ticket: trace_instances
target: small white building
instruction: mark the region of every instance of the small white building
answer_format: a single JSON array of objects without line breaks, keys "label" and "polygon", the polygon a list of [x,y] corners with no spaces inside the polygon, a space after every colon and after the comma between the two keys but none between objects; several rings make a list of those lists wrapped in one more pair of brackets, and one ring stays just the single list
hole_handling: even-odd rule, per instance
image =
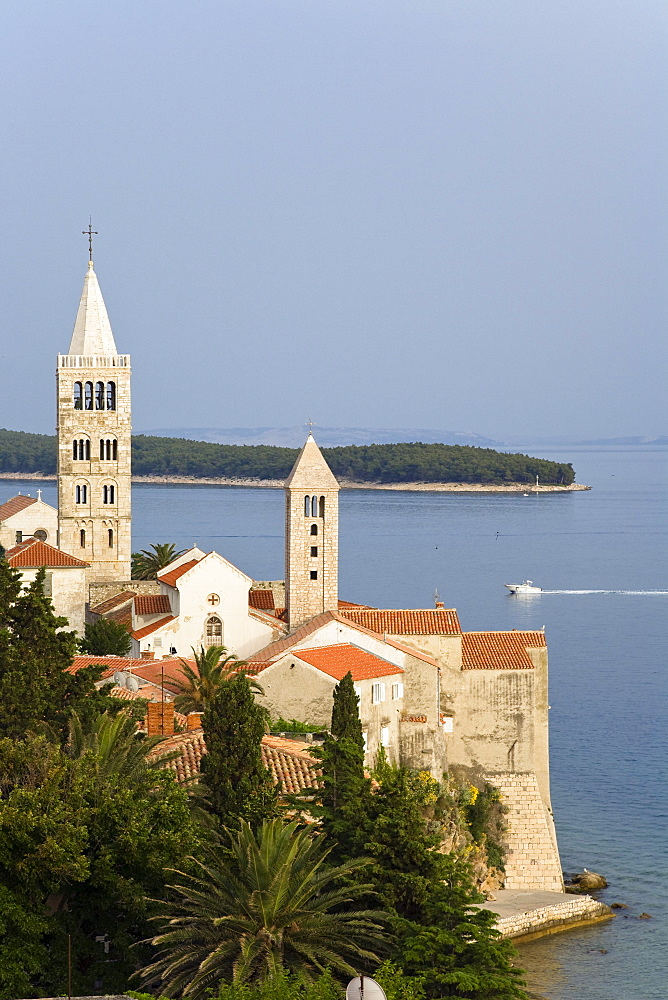
[{"label": "small white building", "polygon": [[10,567],[19,571],[25,586],[29,586],[35,579],[40,568],[45,567],[44,593],[51,599],[56,615],[63,616],[68,619],[70,629],[84,635],[86,592],[86,579],[87,563],[44,542],[37,538],[32,537],[8,550],[5,557]]},{"label": "small white building", "polygon": [[37,490],[37,497],[20,494],[0,505],[0,545],[6,549],[13,547],[29,537],[34,537],[53,546],[58,545],[58,511],[41,500],[41,490]]},{"label": "small white building", "polygon": [[243,660],[287,632],[286,625],[273,615],[249,606],[249,593],[253,580],[214,551],[206,553],[194,546],[158,574],[161,593],[157,595],[138,595],[133,599],[132,619],[133,655],[138,656],[144,652],[153,652],[157,658],[167,655],[191,656],[193,651],[215,645],[223,646]]}]

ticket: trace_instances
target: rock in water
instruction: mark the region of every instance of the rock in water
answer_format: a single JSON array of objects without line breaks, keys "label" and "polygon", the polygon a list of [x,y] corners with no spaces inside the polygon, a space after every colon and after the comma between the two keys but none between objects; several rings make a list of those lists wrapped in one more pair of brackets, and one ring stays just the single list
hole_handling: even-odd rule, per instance
[{"label": "rock in water", "polygon": [[587,891],[604,888],[608,885],[607,880],[602,876],[594,872],[584,872],[573,876],[573,880],[577,885],[579,889]]}]

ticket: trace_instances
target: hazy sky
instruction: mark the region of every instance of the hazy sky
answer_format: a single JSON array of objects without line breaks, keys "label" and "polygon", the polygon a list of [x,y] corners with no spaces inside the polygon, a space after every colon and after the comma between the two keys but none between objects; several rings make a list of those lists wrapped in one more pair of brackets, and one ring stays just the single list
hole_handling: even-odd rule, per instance
[{"label": "hazy sky", "polygon": [[134,427],[292,425],[309,419],[328,426],[426,427],[471,430],[488,436],[666,434],[666,237],[668,230],[668,6],[664,0],[127,0],[6,0],[0,19],[2,209],[0,316],[0,427],[53,432],[55,354],[67,350],[86,266],[87,246],[81,231],[93,216],[96,267],[119,349],[133,355]]}]

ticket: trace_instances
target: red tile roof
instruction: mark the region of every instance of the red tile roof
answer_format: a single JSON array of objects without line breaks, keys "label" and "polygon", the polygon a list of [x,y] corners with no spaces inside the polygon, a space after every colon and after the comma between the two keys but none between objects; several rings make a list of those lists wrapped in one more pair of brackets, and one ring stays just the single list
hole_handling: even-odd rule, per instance
[{"label": "red tile roof", "polygon": [[[179,657],[166,657],[162,659],[150,660],[142,659],[139,665],[133,668],[132,673],[139,678],[148,682],[159,688],[164,684],[164,689],[177,695],[181,689],[181,683],[184,679],[183,663]],[[195,660],[184,660],[191,668],[195,668]]]},{"label": "red tile roof", "polygon": [[5,520],[31,505],[37,502],[38,499],[22,495],[19,495],[7,501],[0,506],[0,521]]},{"label": "red tile roof", "polygon": [[356,609],[372,610],[371,606],[360,604],[339,599],[338,602],[338,606],[339,610]]},{"label": "red tile roof", "polygon": [[192,559],[169,571],[165,570],[158,573],[158,578],[161,583],[165,583],[172,587],[176,587],[176,581],[200,561],[199,559]]},{"label": "red tile roof", "polygon": [[249,593],[249,602],[250,606],[258,610],[273,611],[275,607],[274,594],[271,589],[251,589]]},{"label": "red tile roof", "polygon": [[527,652],[528,648],[546,647],[545,636],[542,631],[511,631],[507,632],[492,632],[464,633],[462,644],[462,670],[484,669],[489,670],[505,669],[524,670],[533,669],[534,665]]},{"label": "red tile roof", "polygon": [[287,625],[274,614],[271,612],[260,611],[250,606],[248,612],[249,616],[273,628],[282,633],[287,633]]},{"label": "red tile roof", "polygon": [[152,633],[159,630],[167,625],[172,621],[176,620],[175,616],[170,615],[132,632],[133,638],[139,640]]},{"label": "red tile roof", "polygon": [[115,656],[108,655],[104,656],[81,655],[73,658],[71,665],[67,668],[68,672],[73,674],[80,670],[93,664],[97,665],[101,665],[105,667],[105,673],[113,674],[115,671],[128,670],[132,670],[137,666],[143,665],[147,662],[145,659]]},{"label": "red tile roof", "polygon": [[109,620],[112,620],[118,623],[126,626],[130,633],[132,630],[132,609],[130,604],[129,604],[110,610],[104,617]]},{"label": "red tile roof", "polygon": [[394,639],[385,637],[351,620],[342,612],[338,613],[328,611],[322,613],[299,627],[285,638],[274,641],[247,659],[249,667],[255,670],[263,669],[263,665],[274,660],[284,652],[290,649],[325,625],[332,621],[337,621],[362,633],[384,641],[389,645],[430,664],[435,667],[440,666],[432,657]]},{"label": "red tile roof", "polygon": [[171,614],[171,606],[168,595],[162,594],[153,594],[151,595],[136,595],[134,599],[134,610],[137,615]]},{"label": "red tile roof", "polygon": [[90,608],[93,613],[103,615],[121,605],[130,602],[135,595],[135,591],[127,590],[114,595]]},{"label": "red tile roof", "polygon": [[340,615],[355,623],[380,634],[401,635],[458,635],[462,632],[455,609],[387,609],[340,609]]},{"label": "red tile roof", "polygon": [[[261,752],[264,766],[271,772],[274,783],[280,786],[280,790],[287,794],[294,794],[305,788],[315,788],[319,786],[320,772],[318,764],[308,751],[309,745],[278,737],[266,735],[262,739]],[[199,774],[201,759],[207,751],[202,728],[174,735],[161,743],[153,752],[154,757],[179,750],[179,756],[164,765],[174,771],[179,782],[191,780]]]},{"label": "red tile roof", "polygon": [[11,568],[34,568],[44,566],[50,568],[86,568],[90,564],[35,538],[30,538],[8,550],[5,557]]},{"label": "red tile roof", "polygon": [[328,646],[296,650],[293,655],[298,659],[306,662],[339,681],[349,672],[355,681],[404,673],[403,669],[382,658],[351,644],[337,644]]}]

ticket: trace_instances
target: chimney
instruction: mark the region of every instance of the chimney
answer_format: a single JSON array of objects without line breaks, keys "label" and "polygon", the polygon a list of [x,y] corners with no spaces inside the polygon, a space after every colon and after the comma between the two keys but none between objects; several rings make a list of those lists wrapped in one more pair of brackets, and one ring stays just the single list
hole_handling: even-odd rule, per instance
[{"label": "chimney", "polygon": [[202,719],[203,713],[192,712],[188,714],[186,718],[187,729],[188,731],[197,729],[202,727]]},{"label": "chimney", "polygon": [[140,659],[153,660],[155,656],[155,652],[152,650],[145,650],[140,652]]},{"label": "chimney", "polygon": [[436,600],[435,603],[435,609],[439,610],[444,609],[444,604],[445,603],[440,600]]},{"label": "chimney", "polygon": [[174,703],[164,702],[149,702],[147,706],[147,730],[148,736],[162,735],[167,736],[174,735]]}]

